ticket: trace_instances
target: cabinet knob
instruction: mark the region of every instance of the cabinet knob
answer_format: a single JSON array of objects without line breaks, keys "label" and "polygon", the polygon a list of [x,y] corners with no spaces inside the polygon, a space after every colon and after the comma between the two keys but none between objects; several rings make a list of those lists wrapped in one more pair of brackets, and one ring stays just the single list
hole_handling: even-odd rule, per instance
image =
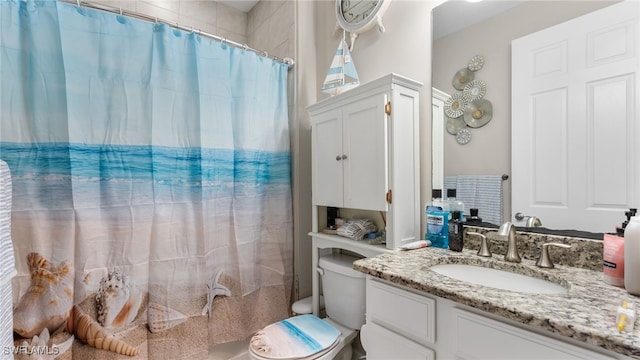
[{"label": "cabinet knob", "polygon": [[341,157],[342,161],[343,160],[347,159],[347,156],[343,154]]},{"label": "cabinet knob", "polygon": [[336,157],[336,161],[338,161],[342,160],[341,156],[339,155],[337,156]]}]

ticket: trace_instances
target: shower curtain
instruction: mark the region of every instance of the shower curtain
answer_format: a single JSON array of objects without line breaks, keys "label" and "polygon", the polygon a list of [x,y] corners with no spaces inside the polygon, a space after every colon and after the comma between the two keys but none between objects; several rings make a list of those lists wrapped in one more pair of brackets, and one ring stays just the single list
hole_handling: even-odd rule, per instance
[{"label": "shower curtain", "polygon": [[10,166],[13,184],[12,234],[18,275],[13,278],[15,347],[10,351],[19,357],[38,353],[63,359],[99,359],[121,358],[185,359],[205,358],[212,345],[244,339],[265,325],[288,316],[292,281],[292,224],[289,141],[287,110],[287,65],[170,26],[48,0],[4,0],[0,2],[0,158]]}]

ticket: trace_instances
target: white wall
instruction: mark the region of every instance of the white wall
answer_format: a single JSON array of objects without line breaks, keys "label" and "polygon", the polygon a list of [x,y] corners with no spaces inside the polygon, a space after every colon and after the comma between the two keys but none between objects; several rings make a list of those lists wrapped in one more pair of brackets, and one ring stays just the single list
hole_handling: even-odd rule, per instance
[{"label": "white wall", "polygon": [[[493,119],[481,128],[471,129],[472,139],[467,145],[459,145],[452,134],[445,133],[444,150],[444,176],[457,175],[491,175],[510,174],[512,157],[511,150],[511,40],[554,25],[611,4],[618,1],[529,1],[484,22],[472,26],[438,40],[433,43],[433,86],[450,94],[456,91],[451,84],[454,73],[467,65],[467,61],[475,54],[484,55],[485,63],[482,69],[476,72],[475,78],[483,80],[487,83],[486,99],[493,103]],[[505,182],[504,219],[511,219],[511,204],[510,181]],[[518,161],[516,153],[513,160]]]},{"label": "white wall", "polygon": [[292,145],[295,150],[293,157],[294,181],[293,185],[294,193],[294,271],[299,291],[299,298],[311,296],[311,275],[313,271],[311,255],[311,238],[307,235],[312,228],[311,183],[311,129],[309,113],[307,112],[306,107],[316,102],[316,67],[318,48],[315,40],[317,31],[316,20],[316,3],[312,1],[297,1],[296,12],[296,51],[295,56],[296,64],[294,68],[296,82],[295,87],[296,105],[295,114],[295,130],[292,135],[294,139]]}]

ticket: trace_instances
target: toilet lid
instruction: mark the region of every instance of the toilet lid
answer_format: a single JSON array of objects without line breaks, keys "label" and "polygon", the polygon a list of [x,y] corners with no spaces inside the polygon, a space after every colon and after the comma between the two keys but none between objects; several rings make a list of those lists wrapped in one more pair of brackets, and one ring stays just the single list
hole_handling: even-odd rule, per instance
[{"label": "toilet lid", "polygon": [[289,318],[273,324],[269,325],[255,334],[252,338],[250,344],[250,348],[253,353],[261,357],[271,359],[291,359],[306,358],[331,347],[338,339],[341,332],[331,325],[316,316],[310,314],[306,314]]}]

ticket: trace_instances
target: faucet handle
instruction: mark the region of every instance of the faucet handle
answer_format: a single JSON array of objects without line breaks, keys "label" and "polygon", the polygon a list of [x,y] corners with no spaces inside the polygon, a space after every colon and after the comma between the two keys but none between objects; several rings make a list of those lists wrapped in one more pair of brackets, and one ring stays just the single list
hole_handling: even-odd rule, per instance
[{"label": "faucet handle", "polygon": [[529,216],[525,224],[525,227],[541,227],[542,225],[541,220],[537,217],[533,216]]},{"label": "faucet handle", "polygon": [[475,232],[469,232],[471,231],[467,232],[467,235],[476,235],[481,237],[481,244],[480,249],[479,249],[477,254],[478,256],[487,257],[491,257],[492,253],[490,252],[486,236],[483,234]]},{"label": "faucet handle", "polygon": [[564,248],[571,248],[571,245],[569,245],[558,243],[546,243],[542,245],[541,254],[541,255],[536,264],[538,267],[545,268],[550,268],[548,269],[554,268],[554,265],[550,258],[548,251],[548,247],[550,246],[554,246]]}]

